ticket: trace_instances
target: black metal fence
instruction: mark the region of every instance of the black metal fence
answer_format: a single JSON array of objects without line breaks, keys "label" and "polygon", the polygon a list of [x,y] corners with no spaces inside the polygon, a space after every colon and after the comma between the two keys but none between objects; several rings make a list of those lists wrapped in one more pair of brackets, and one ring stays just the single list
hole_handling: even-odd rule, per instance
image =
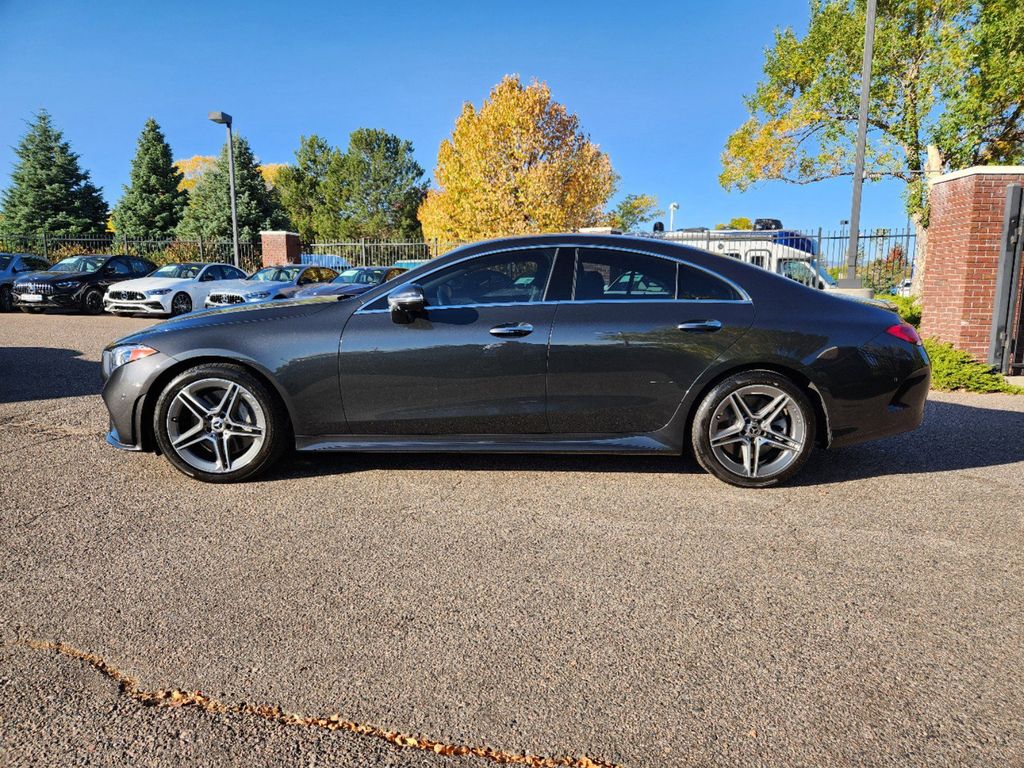
[{"label": "black metal fence", "polygon": [[[33,253],[54,262],[69,256],[91,253],[140,256],[151,260],[159,265],[184,261],[234,263],[232,240],[213,240],[197,239],[193,240],[173,239],[131,239],[109,234],[102,235],[57,237],[44,234],[34,235],[0,235],[0,252]],[[239,242],[239,267],[248,272],[258,269],[262,261],[261,244],[257,242]]]},{"label": "black metal fence", "polygon": [[447,242],[434,239],[423,241],[383,241],[367,240],[327,243],[312,243],[303,245],[303,262],[324,266],[335,267],[347,265],[354,266],[391,266],[404,262],[413,262],[431,259],[443,254],[464,243],[458,242]]},{"label": "black metal fence", "polygon": [[[23,252],[37,254],[54,261],[67,256],[88,253],[107,253],[144,256],[159,264],[181,261],[234,262],[231,240],[133,239],[111,235],[56,237],[41,234],[0,236],[0,252]],[[303,246],[303,262],[329,266],[386,266],[435,258],[465,243],[433,239],[422,241],[389,241],[367,240],[325,243],[310,243]],[[912,275],[917,248],[916,231],[909,227],[900,229],[880,228],[861,231],[858,245],[857,274],[867,286],[881,293],[891,292]],[[814,251],[819,262],[836,277],[845,274],[846,254],[851,234],[845,230],[794,230],[735,233],[717,231],[687,232],[685,243],[714,250],[710,245],[720,238],[734,237],[746,241],[753,239]],[[259,241],[240,243],[240,267],[248,272],[259,269],[263,257]],[[681,233],[667,233],[661,237],[672,239]]]}]

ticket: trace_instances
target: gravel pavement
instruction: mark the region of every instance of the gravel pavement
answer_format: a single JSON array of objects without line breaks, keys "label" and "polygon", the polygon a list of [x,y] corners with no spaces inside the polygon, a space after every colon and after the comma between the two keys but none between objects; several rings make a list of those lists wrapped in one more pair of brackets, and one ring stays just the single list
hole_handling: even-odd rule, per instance
[{"label": "gravel pavement", "polygon": [[274,721],[246,712],[146,705],[91,665],[23,641],[58,641],[103,659],[143,689],[199,690],[231,707],[243,702],[314,716],[329,715],[444,742],[549,756],[582,756],[627,766],[1023,765],[1024,758],[1024,397],[934,394],[923,427],[911,434],[813,456],[796,485],[764,491],[733,489],[702,473],[689,458],[342,455],[295,458],[254,484],[215,487],[190,481],[157,456],[119,453],[103,444],[106,414],[99,397],[99,351],[106,342],[147,324],[139,319],[15,314],[0,315],[0,765],[469,766],[488,763],[399,747],[377,737]]}]

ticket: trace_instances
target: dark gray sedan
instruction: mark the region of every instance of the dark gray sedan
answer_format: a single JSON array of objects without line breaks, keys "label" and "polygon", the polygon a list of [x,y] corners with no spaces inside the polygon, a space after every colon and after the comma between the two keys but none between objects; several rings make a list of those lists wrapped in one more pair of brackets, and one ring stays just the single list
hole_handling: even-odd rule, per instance
[{"label": "dark gray sedan", "polygon": [[286,451],[407,451],[680,454],[689,446],[703,468],[729,483],[750,487],[771,486],[795,475],[817,446],[845,445],[913,429],[921,422],[931,371],[917,333],[889,310],[814,290],[756,267],[670,242],[620,236],[549,235],[484,242],[459,249],[356,297],[309,299],[235,308],[166,322],[113,343],[103,352],[104,398],[112,419],[108,442],[126,450],[159,450],[184,474],[217,483],[253,477]]},{"label": "dark gray sedan", "polygon": [[14,253],[0,253],[0,312],[9,312],[13,310],[12,286],[16,279],[34,272],[47,270],[51,267],[49,262],[41,257],[30,254]]}]

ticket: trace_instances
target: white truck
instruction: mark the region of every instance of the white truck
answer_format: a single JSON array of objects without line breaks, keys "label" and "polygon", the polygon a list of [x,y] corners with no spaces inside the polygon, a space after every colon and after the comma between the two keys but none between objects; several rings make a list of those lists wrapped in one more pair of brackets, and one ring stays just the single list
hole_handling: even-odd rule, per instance
[{"label": "white truck", "polygon": [[817,261],[817,244],[814,239],[793,230],[777,229],[731,230],[712,230],[700,228],[659,233],[659,238],[700,248],[724,257],[737,259],[764,268],[820,290],[832,290],[837,287],[836,282]]}]

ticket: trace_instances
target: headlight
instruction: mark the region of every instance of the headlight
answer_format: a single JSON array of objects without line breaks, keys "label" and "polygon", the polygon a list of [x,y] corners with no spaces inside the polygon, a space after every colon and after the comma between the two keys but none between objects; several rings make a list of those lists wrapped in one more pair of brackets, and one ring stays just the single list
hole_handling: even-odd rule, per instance
[{"label": "headlight", "polygon": [[140,344],[120,345],[104,351],[103,358],[103,364],[104,372],[108,375],[121,366],[157,353],[156,349]]},{"label": "headlight", "polygon": [[160,296],[165,295],[171,292],[171,289],[167,288],[162,289],[157,289],[146,291],[146,295],[151,296]]},{"label": "headlight", "polygon": [[246,299],[262,299],[270,297],[270,292],[262,291],[264,292],[255,292],[244,295]]},{"label": "headlight", "polygon": [[78,287],[81,283],[81,281],[72,279],[74,280],[67,280],[61,281],[54,283],[54,287],[65,289]]}]

